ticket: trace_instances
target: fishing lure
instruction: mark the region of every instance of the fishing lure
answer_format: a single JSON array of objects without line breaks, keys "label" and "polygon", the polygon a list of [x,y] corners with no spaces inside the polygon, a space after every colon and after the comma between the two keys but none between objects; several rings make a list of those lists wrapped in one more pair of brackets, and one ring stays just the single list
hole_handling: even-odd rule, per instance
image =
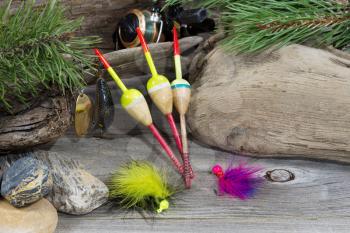
[{"label": "fishing lure", "polygon": [[252,166],[248,166],[241,163],[236,167],[230,166],[224,171],[220,165],[215,165],[212,169],[212,173],[218,177],[218,195],[228,194],[233,197],[236,197],[242,200],[245,200],[252,197],[256,192],[263,182],[263,178],[259,177],[257,174],[262,168]]},{"label": "fishing lure", "polygon": [[153,135],[165,151],[168,156],[169,157],[180,174],[183,174],[183,168],[181,164],[157,129],[153,123],[150,111],[147,103],[144,97],[140,91],[136,89],[129,89],[127,88],[103,55],[98,49],[94,49],[95,52],[99,59],[103,64],[105,68],[113,79],[119,88],[121,89],[123,93],[120,100],[122,106],[132,118],[149,128]]},{"label": "fishing lure", "polygon": [[110,198],[126,209],[139,207],[145,210],[156,211],[154,212],[160,213],[169,208],[168,198],[174,193],[170,187],[167,181],[166,175],[158,170],[154,165],[146,161],[136,161],[134,160],[122,167],[113,174],[108,186],[110,191]]},{"label": "fishing lure", "polygon": [[76,135],[79,137],[85,136],[88,132],[92,118],[92,103],[89,97],[85,94],[81,93],[77,98],[75,110],[75,115],[74,119],[75,129]]},{"label": "fishing lure", "polygon": [[184,173],[184,179],[186,188],[191,188],[191,179],[194,176],[189,156],[189,152],[187,136],[186,123],[185,115],[188,109],[190,101],[191,95],[191,86],[184,78],[183,80],[182,76],[180,49],[177,34],[176,28],[174,25],[173,32],[174,44],[173,42],[174,50],[174,60],[175,64],[176,80],[172,81],[171,86],[173,94],[173,101],[176,108],[180,116],[180,121],[182,144],[183,149],[182,154]]},{"label": "fishing lure", "polygon": [[96,87],[96,127],[101,129],[101,134],[106,131],[106,129],[110,126],[113,121],[114,117],[114,104],[112,96],[109,88],[107,83],[104,79],[100,78],[97,80]]},{"label": "fishing lure", "polygon": [[173,96],[170,83],[168,79],[164,76],[159,74],[158,73],[155,66],[150,52],[147,44],[140,28],[141,27],[137,27],[136,31],[144,52],[144,55],[152,75],[152,76],[147,82],[147,89],[148,93],[152,100],[161,112],[165,115],[167,119],[177,146],[180,153],[183,151],[181,139],[179,134],[172,114],[173,106]]}]

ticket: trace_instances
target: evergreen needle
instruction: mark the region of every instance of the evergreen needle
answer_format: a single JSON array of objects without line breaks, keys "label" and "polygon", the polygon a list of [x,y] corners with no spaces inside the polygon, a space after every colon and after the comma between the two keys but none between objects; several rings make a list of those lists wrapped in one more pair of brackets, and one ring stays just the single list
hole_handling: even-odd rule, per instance
[{"label": "evergreen needle", "polygon": [[93,69],[93,57],[84,54],[84,50],[91,47],[101,40],[96,37],[75,37],[74,33],[81,25],[82,19],[74,20],[70,20],[65,17],[65,9],[59,5],[58,1],[54,0],[50,0],[45,4],[41,6],[36,6],[34,0],[23,1],[15,12],[10,11],[12,1],[8,1],[0,6],[0,110],[11,113],[14,102],[20,102],[26,104],[30,99],[35,98],[44,91],[49,91],[57,89],[63,94],[66,90],[73,91],[84,86],[84,81],[83,76],[84,72],[81,67],[89,68]]},{"label": "evergreen needle", "polygon": [[207,7],[215,9],[220,12],[221,17],[220,22],[226,34],[226,38],[222,41],[224,48],[230,51],[245,53],[257,53],[272,47],[277,48],[294,43],[302,43],[309,40],[314,46],[327,45],[331,45],[339,49],[345,48],[349,47],[350,43],[349,28],[350,30],[350,4],[341,4],[334,0],[302,0],[298,1],[282,0],[267,0],[263,1],[245,0],[203,0],[199,1],[181,0],[166,0],[166,6],[182,3],[187,5],[191,3],[199,7]]}]

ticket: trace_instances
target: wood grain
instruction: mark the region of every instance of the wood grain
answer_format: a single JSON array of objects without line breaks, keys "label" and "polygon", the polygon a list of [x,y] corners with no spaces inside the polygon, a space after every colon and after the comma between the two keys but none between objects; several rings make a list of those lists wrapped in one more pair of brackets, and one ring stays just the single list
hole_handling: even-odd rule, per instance
[{"label": "wood grain", "polygon": [[197,67],[197,76],[193,77],[191,102],[187,117],[191,133],[204,143],[227,150],[263,157],[267,156],[284,157],[296,156],[345,162],[350,162],[350,78],[349,59],[324,50],[312,48],[300,45],[290,45],[274,51],[252,56],[229,54],[219,48],[215,48],[199,61],[190,66]]},{"label": "wood grain", "polygon": [[63,135],[69,126],[71,117],[68,98],[60,96],[56,97],[48,97],[36,106],[29,110],[19,113],[16,115],[12,115],[1,117],[0,124],[0,154],[5,152],[19,150],[45,143],[54,140]]},{"label": "wood grain", "polygon": [[[143,0],[70,0],[59,0],[66,9],[67,16],[75,19],[83,17],[84,19],[83,23],[78,33],[78,34],[83,36],[90,35],[97,35],[104,39],[101,44],[100,47],[108,50],[114,50],[113,34],[120,19],[130,10],[134,8],[146,8],[152,5],[151,1]],[[21,4],[22,0],[13,0],[13,8],[17,7]],[[43,4],[49,0],[35,0],[38,5]]]},{"label": "wood grain", "polygon": [[[195,173],[192,189],[179,193],[168,211],[161,215],[144,217],[136,212],[129,212],[107,205],[96,210],[89,214],[80,217],[60,214],[57,233],[82,233],[145,232],[202,232],[215,233],[219,232],[268,233],[293,232],[310,233],[349,232],[350,222],[350,169],[349,165],[295,159],[261,159],[236,156],[229,153],[209,148],[196,141],[190,136],[189,141],[189,146],[193,168]],[[75,138],[73,129],[69,130],[66,135],[50,145],[45,145],[42,149],[53,151],[80,161],[90,172],[104,181],[108,180],[113,171],[119,166],[130,159],[146,159],[169,169],[172,183],[182,183],[181,177],[173,170],[170,162],[165,154],[153,137],[149,134],[148,129],[132,120],[118,103],[115,109],[115,119],[108,131],[111,139],[101,139],[89,137],[83,138]],[[273,173],[273,182],[266,180],[265,184],[255,198],[244,202],[226,197],[215,196],[216,178],[208,172],[215,163],[226,164],[232,161],[237,162],[243,160],[262,166],[261,176],[265,176],[269,171]],[[172,140],[171,133],[166,120],[155,106],[151,103],[150,107],[154,121],[167,140],[172,142],[171,146],[175,149],[175,144]],[[126,80],[128,86],[138,87],[150,102],[145,89],[146,77],[137,77]],[[117,104],[121,93],[112,85],[112,94]],[[289,181],[285,183],[286,173],[281,170],[287,171],[295,176]],[[94,88],[88,88],[87,92],[92,96]]]},{"label": "wood grain", "polygon": [[[201,145],[191,139],[189,143],[194,171],[196,176],[191,190],[187,190],[178,195],[170,210],[160,215],[143,217],[139,213],[123,211],[107,205],[85,216],[76,217],[60,214],[57,233],[76,233],[81,232],[90,233],[97,232],[101,233],[122,232],[261,232],[271,233],[276,232],[348,232],[350,225],[350,170],[347,165],[301,160],[287,160],[244,158],[208,148]],[[146,159],[171,169],[171,164],[150,134],[145,133],[130,135],[126,135],[111,131],[112,139],[104,140],[93,138],[74,138],[71,131],[64,137],[60,139],[54,144],[46,148],[80,161],[93,174],[105,181],[109,178],[113,170],[129,159]],[[262,176],[268,171],[279,169],[284,169],[294,174],[294,179],[285,183],[267,181],[255,198],[244,202],[226,197],[219,197],[215,195],[216,178],[209,173],[211,166],[217,163],[226,164],[233,160],[234,162],[245,160],[263,167]],[[171,170],[172,181],[181,183],[181,177]],[[176,147],[173,141],[172,146]]]}]

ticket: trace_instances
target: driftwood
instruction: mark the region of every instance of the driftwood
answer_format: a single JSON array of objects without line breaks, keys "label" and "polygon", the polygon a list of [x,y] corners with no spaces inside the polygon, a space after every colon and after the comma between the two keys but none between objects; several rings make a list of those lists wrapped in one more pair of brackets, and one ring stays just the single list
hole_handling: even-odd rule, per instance
[{"label": "driftwood", "polygon": [[290,156],[343,161],[350,162],[350,60],[347,55],[339,51],[332,53],[328,51],[297,45],[292,45],[276,51],[249,57],[241,55],[236,56],[225,53],[220,48],[216,48],[204,56],[195,60],[191,67],[190,78],[193,82],[193,94],[188,116],[188,122],[193,135],[203,142],[229,151],[258,156],[276,156],[285,157]]},{"label": "driftwood", "polygon": [[[141,47],[134,48],[124,49],[117,51],[111,52],[105,55],[107,59],[111,64],[116,66],[128,63],[143,58],[143,51]],[[149,48],[152,54],[153,59],[161,60],[165,58],[173,58],[173,42],[164,42],[160,43],[153,43],[148,45]],[[202,37],[196,36],[186,37],[179,40],[180,48],[182,53],[186,53],[189,50],[193,48],[202,42]]]},{"label": "driftwood", "polygon": [[[143,52],[141,47],[134,48],[124,49],[104,54],[106,58],[116,71],[121,78],[125,79],[150,73],[149,69],[144,57]],[[164,42],[162,43],[157,43],[149,44],[149,46],[154,62],[159,73],[170,73],[174,72],[173,47],[173,42]],[[203,41],[203,38],[198,36],[193,36],[184,38],[179,41],[182,54],[181,64],[182,63],[183,74],[187,74],[196,47]],[[91,84],[96,81],[96,76],[92,75],[86,75],[85,79],[87,83]],[[101,64],[100,69],[104,78],[111,79],[107,73],[103,68]],[[96,60],[96,63],[100,65],[99,61]]]},{"label": "driftwood", "polygon": [[63,135],[69,125],[70,121],[69,101],[64,97],[48,97],[46,100],[36,107],[17,115],[2,117],[0,123],[0,153],[5,153],[11,151],[18,150],[49,142]]}]

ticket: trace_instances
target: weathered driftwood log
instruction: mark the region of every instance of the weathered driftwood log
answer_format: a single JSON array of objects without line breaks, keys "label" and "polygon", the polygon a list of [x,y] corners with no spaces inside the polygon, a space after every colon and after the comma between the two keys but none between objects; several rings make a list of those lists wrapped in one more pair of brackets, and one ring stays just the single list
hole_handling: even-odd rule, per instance
[{"label": "weathered driftwood log", "polygon": [[[124,79],[136,76],[150,73],[149,68],[143,55],[142,47],[137,47],[135,48],[124,49],[104,54],[106,58],[116,71],[121,78]],[[149,47],[158,72],[161,73],[165,73],[174,72],[173,47],[173,42],[164,42],[162,43],[157,43],[149,44]],[[184,38],[179,41],[182,54],[182,64],[183,74],[186,74],[187,72],[193,56],[195,48],[203,41],[203,38],[198,36],[193,36]],[[84,78],[89,84],[93,83],[96,79],[96,77],[92,75],[88,75]],[[103,76],[107,79],[111,79],[107,72],[100,65]],[[98,65],[100,61],[96,61]]]},{"label": "weathered driftwood log", "polygon": [[0,153],[5,153],[9,151],[18,150],[49,142],[64,134],[70,123],[70,116],[69,101],[64,97],[48,97],[47,99],[37,106],[25,112],[16,114],[18,115],[1,117],[0,126]]},{"label": "weathered driftwood log", "polygon": [[193,94],[188,116],[188,122],[193,135],[200,140],[210,145],[231,151],[258,156],[278,156],[285,157],[292,156],[342,161],[350,162],[350,59],[345,55],[341,55],[318,49],[297,45],[292,45],[270,53],[266,53],[256,56],[230,55],[217,48],[212,51],[203,59],[197,59],[191,66],[191,78],[193,82]]},{"label": "weathered driftwood log", "polygon": [[[111,65],[117,66],[138,60],[143,57],[143,51],[141,47],[137,47],[135,48],[124,49],[117,51],[111,52],[105,55]],[[148,45],[149,48],[152,54],[153,59],[161,61],[165,58],[173,58],[173,42],[164,42],[160,43],[152,43]],[[188,50],[192,49],[203,41],[203,38],[198,36],[193,36],[191,37],[186,37],[179,40],[180,48],[182,53],[186,53]]]}]

